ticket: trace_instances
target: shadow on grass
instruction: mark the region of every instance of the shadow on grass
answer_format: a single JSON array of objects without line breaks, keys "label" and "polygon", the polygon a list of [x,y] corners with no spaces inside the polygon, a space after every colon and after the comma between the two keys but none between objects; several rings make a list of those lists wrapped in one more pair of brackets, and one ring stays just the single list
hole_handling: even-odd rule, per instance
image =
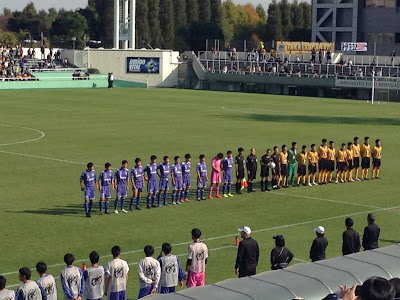
[{"label": "shadow on grass", "polygon": [[[42,208],[35,210],[30,210],[10,211],[6,211],[6,213],[30,214],[46,215],[65,216],[78,215],[82,217],[85,217],[83,203],[81,204],[70,204],[63,206],[57,206],[49,208]],[[97,206],[92,208],[97,210]]]},{"label": "shadow on grass", "polygon": [[346,124],[377,125],[400,126],[400,119],[396,118],[365,118],[357,117],[335,116],[317,116],[287,115],[265,114],[249,114],[243,113],[236,116],[228,115],[217,115],[217,117],[222,118],[236,119],[238,118],[255,121],[272,122],[304,123],[321,124]]},{"label": "shadow on grass", "polygon": [[400,240],[391,240],[383,239],[379,239],[379,241],[384,242],[395,244],[399,244],[400,242]]}]

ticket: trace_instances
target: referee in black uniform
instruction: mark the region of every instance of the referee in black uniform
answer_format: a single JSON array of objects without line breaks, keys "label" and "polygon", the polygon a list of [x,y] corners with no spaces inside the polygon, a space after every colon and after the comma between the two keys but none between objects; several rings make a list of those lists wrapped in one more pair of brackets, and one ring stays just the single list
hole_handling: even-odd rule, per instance
[{"label": "referee in black uniform", "polygon": [[235,158],[235,164],[236,178],[236,182],[235,186],[236,190],[236,194],[241,194],[242,183],[245,176],[244,159],[243,152],[244,154],[244,150],[241,146],[239,149],[238,147],[238,154]]},{"label": "referee in black uniform", "polygon": [[240,277],[238,278],[244,277],[251,276],[256,274],[256,269],[258,264],[259,256],[259,247],[257,241],[251,238],[250,233],[251,235],[251,230],[247,225],[239,229],[241,236],[243,240],[239,244],[236,262],[235,267],[235,273]]},{"label": "referee in black uniform", "polygon": [[256,179],[257,165],[257,159],[256,152],[255,148],[251,148],[251,152],[249,156],[247,156],[246,161],[246,165],[248,177],[248,193],[255,192],[253,189],[253,180]]},{"label": "referee in black uniform", "polygon": [[275,164],[275,168],[272,169],[272,177],[273,175],[272,182],[272,186],[274,190],[280,189],[280,187],[278,185],[278,181],[280,174],[280,159],[279,148],[276,146],[273,147],[274,151],[272,155],[271,156],[272,160]]}]

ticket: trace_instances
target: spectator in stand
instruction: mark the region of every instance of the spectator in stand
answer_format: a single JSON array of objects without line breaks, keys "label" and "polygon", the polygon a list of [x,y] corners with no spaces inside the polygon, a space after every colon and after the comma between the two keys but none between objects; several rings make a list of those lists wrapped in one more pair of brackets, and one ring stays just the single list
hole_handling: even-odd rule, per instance
[{"label": "spectator in stand", "polygon": [[238,250],[235,267],[235,273],[240,277],[238,278],[244,277],[251,276],[256,274],[256,269],[258,264],[259,256],[259,247],[257,241],[251,238],[250,233],[251,235],[251,229],[247,226],[238,229],[242,238],[242,240],[239,244]]},{"label": "spectator in stand", "polygon": [[331,63],[332,55],[331,57],[331,52],[328,48],[327,55],[327,64],[330,64]]},{"label": "spectator in stand", "polygon": [[391,282],[395,289],[395,299],[400,299],[400,278],[393,278],[389,281]]},{"label": "spectator in stand", "polygon": [[314,47],[311,52],[311,59],[314,64],[316,61],[316,50]]},{"label": "spectator in stand", "polygon": [[325,231],[324,227],[320,226],[319,226],[314,229],[316,233],[317,237],[318,238],[315,238],[312,244],[310,251],[310,257],[312,261],[313,262],[323,260],[325,260],[326,256],[326,249],[328,245],[328,241],[325,236]]},{"label": "spectator in stand", "polygon": [[322,64],[322,62],[323,52],[321,48],[318,53],[319,59],[319,63]]},{"label": "spectator in stand", "polygon": [[366,250],[370,250],[374,249],[379,248],[378,242],[380,233],[380,229],[378,225],[376,224],[375,223],[375,216],[373,213],[369,213],[367,217],[368,224],[369,225],[365,227],[362,241],[362,245],[365,251]]},{"label": "spectator in stand", "polygon": [[364,282],[361,287],[356,284],[355,283],[351,289],[346,286],[340,286],[339,298],[332,298],[333,294],[329,295],[326,299],[331,299],[354,300],[392,300],[396,299],[395,296],[396,293],[395,288],[391,282],[383,278],[377,277],[372,277]]},{"label": "spectator in stand", "polygon": [[273,237],[274,240],[275,238],[275,243],[276,247],[272,249],[271,254],[270,260],[271,262],[271,269],[273,270],[282,269],[288,267],[290,262],[293,260],[294,256],[292,252],[289,249],[285,248],[285,240],[283,236],[282,235],[278,235]]},{"label": "spectator in stand", "polygon": [[392,67],[394,67],[394,63],[395,57],[396,55],[394,50],[393,50],[390,56],[391,56],[391,63]]},{"label": "spectator in stand", "polygon": [[346,255],[359,252],[361,247],[359,234],[353,229],[354,221],[350,218],[345,219],[345,224],[347,229],[343,233],[343,240],[342,251],[343,255]]},{"label": "spectator in stand", "polygon": [[44,60],[45,58],[45,48],[43,44],[41,47],[41,59]]}]

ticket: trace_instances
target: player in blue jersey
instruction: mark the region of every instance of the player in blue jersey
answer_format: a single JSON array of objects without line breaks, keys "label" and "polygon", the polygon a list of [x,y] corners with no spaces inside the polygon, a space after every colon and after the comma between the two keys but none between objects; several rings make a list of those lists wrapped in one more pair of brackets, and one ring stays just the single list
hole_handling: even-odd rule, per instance
[{"label": "player in blue jersey", "polygon": [[135,164],[136,164],[131,170],[131,181],[132,185],[133,195],[130,202],[130,208],[128,208],[132,211],[133,209],[133,205],[136,198],[136,208],[137,210],[141,210],[140,205],[142,192],[143,190],[145,178],[144,177],[144,170],[142,166],[142,162],[140,158],[136,158],[135,160]]},{"label": "player in blue jersey", "polygon": [[198,201],[203,200],[205,200],[204,194],[204,190],[207,186],[208,177],[207,172],[207,166],[205,160],[205,155],[201,154],[199,157],[199,162],[197,165],[197,187],[196,196]]},{"label": "player in blue jersey", "polygon": [[84,193],[84,207],[86,215],[89,219],[91,216],[91,211],[93,204],[93,200],[95,200],[96,175],[94,168],[94,164],[90,161],[87,165],[87,170],[86,170],[81,174],[80,179],[80,185],[81,189]]},{"label": "player in blue jersey", "polygon": [[171,172],[171,176],[173,188],[172,199],[172,204],[174,205],[183,203],[183,193],[182,191],[183,187],[182,166],[180,163],[180,157],[175,155],[174,160],[174,164],[172,165]]},{"label": "player in blue jersey", "polygon": [[122,163],[122,167],[117,170],[116,171],[114,177],[114,187],[116,190],[116,197],[114,206],[115,212],[115,214],[118,214],[118,201],[121,200],[121,211],[125,213],[127,213],[128,212],[124,209],[125,205],[125,199],[127,196],[127,192],[129,188],[129,178],[128,161],[123,159]]},{"label": "player in blue jersey", "polygon": [[163,202],[164,206],[170,206],[167,202],[167,193],[169,189],[169,185],[170,167],[169,158],[168,156],[164,156],[163,161],[164,162],[160,164],[157,169],[157,173],[160,179],[159,186],[159,192],[157,196],[158,207],[162,207],[161,200],[161,196],[163,196]]},{"label": "player in blue jersey", "polygon": [[[145,179],[148,181],[147,186],[147,194],[148,192],[147,201],[147,209],[149,209],[152,207],[157,207],[155,204],[155,198],[157,191],[158,193],[157,176],[157,156],[153,155],[152,155],[150,159],[151,161],[146,167],[144,171],[146,175]],[[151,202],[151,207],[150,205]]]},{"label": "player in blue jersey", "polygon": [[103,206],[105,209],[105,214],[110,214],[109,209],[109,202],[111,198],[111,188],[115,188],[113,186],[113,172],[111,169],[111,164],[107,162],[105,165],[105,170],[102,171],[99,177],[98,182],[98,189],[100,192],[100,201],[99,203],[100,213],[103,214]]},{"label": "player in blue jersey", "polygon": [[189,202],[188,196],[190,187],[191,187],[191,156],[190,154],[186,154],[185,156],[185,160],[182,164],[183,184],[183,201],[185,202]]},{"label": "player in blue jersey", "polygon": [[223,188],[223,197],[234,197],[231,193],[232,175],[232,169],[234,160],[232,156],[232,151],[228,150],[230,151],[227,151],[227,157],[222,161],[223,171],[223,179],[224,183]]}]

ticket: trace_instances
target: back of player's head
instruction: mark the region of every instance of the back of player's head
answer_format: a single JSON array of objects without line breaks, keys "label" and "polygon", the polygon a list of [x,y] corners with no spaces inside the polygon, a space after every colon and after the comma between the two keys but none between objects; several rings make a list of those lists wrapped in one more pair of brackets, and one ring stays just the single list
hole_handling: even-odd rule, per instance
[{"label": "back of player's head", "polygon": [[311,144],[311,147],[315,147],[316,145],[315,144]]},{"label": "back of player's head", "polygon": [[6,285],[6,278],[4,276],[0,276],[0,290],[1,290],[5,289]]},{"label": "back of player's head", "polygon": [[354,223],[353,219],[350,218],[346,218],[345,223],[345,224],[347,227],[351,227],[355,224]]},{"label": "back of player's head", "polygon": [[220,160],[221,159],[224,157],[223,153],[218,153],[217,156]]},{"label": "back of player's head", "polygon": [[111,252],[113,256],[113,257],[117,257],[120,256],[121,252],[121,248],[120,247],[116,245],[117,246],[112,247]]},{"label": "back of player's head", "polygon": [[359,137],[354,137],[354,141],[358,141],[359,139]]},{"label": "back of player's head", "polygon": [[284,143],[284,145],[282,145],[282,150],[283,150],[287,147]]},{"label": "back of player's head", "polygon": [[89,169],[92,168],[94,164],[91,162],[90,161],[87,165],[88,170]]},{"label": "back of player's head", "polygon": [[335,144],[334,143],[334,141],[329,141],[329,145]]},{"label": "back of player's head", "polygon": [[201,160],[205,158],[205,155],[201,154],[200,156],[199,154],[199,159]]},{"label": "back of player's head", "polygon": [[380,142],[380,139],[376,139],[375,142],[376,144]]},{"label": "back of player's head", "polygon": [[176,161],[181,158],[179,156],[175,156],[174,159],[174,161]]},{"label": "back of player's head", "polygon": [[328,140],[324,138],[323,140],[322,138],[322,143],[326,143],[327,141]]},{"label": "back of player's head", "polygon": [[368,223],[369,222],[371,223],[375,222],[375,217],[374,213],[369,213],[367,216]]},{"label": "back of player's head", "polygon": [[395,295],[396,293],[395,288],[392,283],[391,283],[386,279],[379,277],[372,277],[364,282],[361,289],[361,299],[366,300],[390,300],[395,299]]},{"label": "back of player's head", "polygon": [[364,139],[364,141],[370,140],[369,139],[369,137],[367,135]]},{"label": "back of player's head", "polygon": [[154,253],[154,247],[150,245],[146,245],[144,248],[144,252],[147,258],[148,257],[149,257],[153,255]]},{"label": "back of player's head", "polygon": [[135,161],[136,165],[138,162],[141,162],[141,159],[140,158],[136,158]]},{"label": "back of player's head", "polygon": [[348,144],[348,147],[350,147],[354,144],[352,142],[348,142],[347,146]]},{"label": "back of player's head", "polygon": [[40,261],[40,263],[39,261],[36,265],[36,269],[39,274],[43,274],[46,273],[47,269],[47,266],[45,262]]},{"label": "back of player's head", "polygon": [[400,278],[392,278],[392,279],[388,281],[394,286],[396,294],[395,295],[395,299],[399,299],[400,297]]},{"label": "back of player's head", "polygon": [[296,146],[298,144],[296,142],[292,142],[292,147]]},{"label": "back of player's head", "polygon": [[95,264],[99,262],[100,256],[98,252],[94,251],[92,251],[89,256],[89,258],[92,264]]},{"label": "back of player's head", "polygon": [[284,247],[285,245],[285,239],[283,235],[276,235],[278,236],[274,236],[273,239],[275,239],[275,243],[276,247]]},{"label": "back of player's head", "polygon": [[197,239],[201,237],[201,230],[197,228],[194,228],[191,232],[193,238]]},{"label": "back of player's head", "polygon": [[227,155],[233,154],[232,153],[232,151],[230,149],[228,152],[227,150]]},{"label": "back of player's head", "polygon": [[162,246],[162,251],[167,255],[171,253],[172,248],[171,244],[167,243],[164,243]]},{"label": "back of player's head", "polygon": [[165,161],[170,158],[168,156],[164,156],[163,159]]},{"label": "back of player's head", "polygon": [[238,152],[243,152],[244,150],[244,148],[240,147],[238,148]]},{"label": "back of player's head", "polygon": [[110,166],[111,168],[111,164],[108,162],[106,163],[105,164],[105,169],[109,168]]},{"label": "back of player's head", "polygon": [[156,155],[152,155],[150,158],[151,161],[152,159],[152,161],[158,158],[157,157]]},{"label": "back of player's head", "polygon": [[68,267],[69,266],[72,265],[74,263],[75,259],[74,255],[70,253],[66,253],[68,254],[65,254],[64,259],[64,261]]},{"label": "back of player's head", "polygon": [[28,280],[30,280],[31,276],[31,272],[29,268],[28,267],[24,267],[20,269],[19,270],[19,274],[23,277],[24,277]]},{"label": "back of player's head", "polygon": [[127,160],[123,160],[121,164],[123,165],[128,164],[128,161]]},{"label": "back of player's head", "polygon": [[185,157],[185,159],[187,159],[191,158],[191,155],[190,154],[186,154]]}]

